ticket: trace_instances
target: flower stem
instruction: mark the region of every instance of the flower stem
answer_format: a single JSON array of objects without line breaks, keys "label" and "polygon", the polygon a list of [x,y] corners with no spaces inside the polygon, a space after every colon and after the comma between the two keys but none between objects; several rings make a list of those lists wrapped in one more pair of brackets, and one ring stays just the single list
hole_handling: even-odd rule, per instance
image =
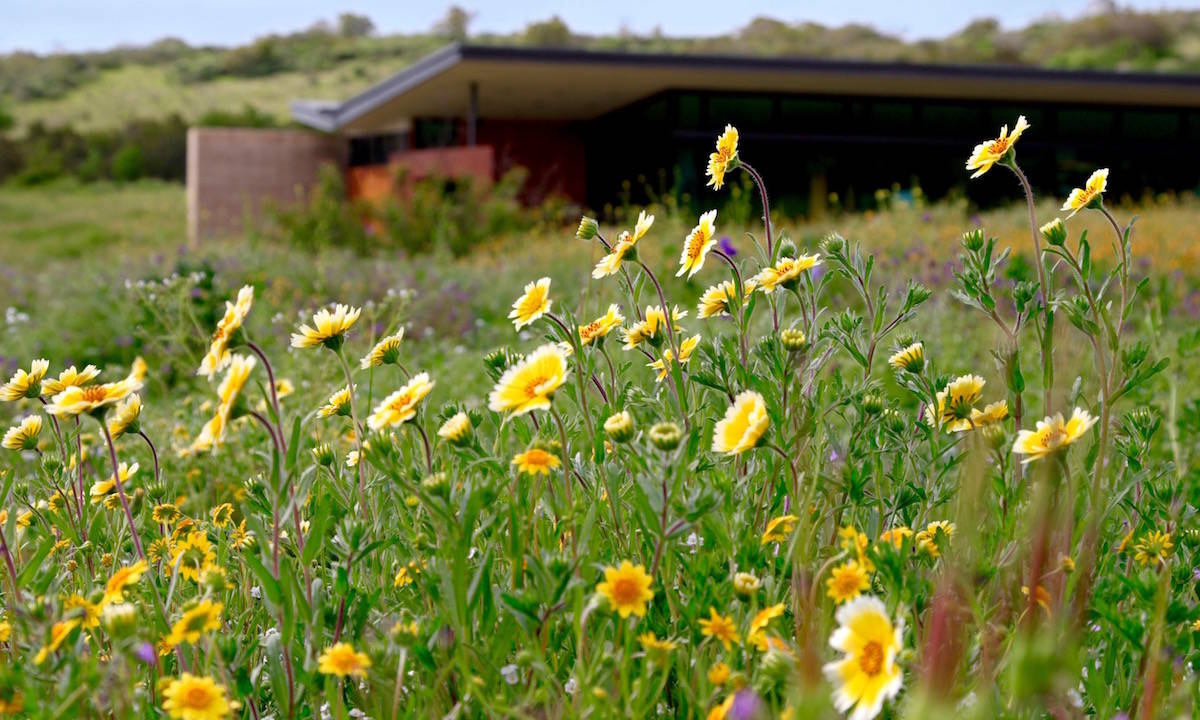
[{"label": "flower stem", "polygon": [[101,417],[97,417],[97,421],[101,427],[108,446],[114,477],[114,484],[131,532],[132,537],[139,559],[146,560],[140,536],[137,530],[133,515],[119,475],[119,465],[114,442],[106,424]]}]

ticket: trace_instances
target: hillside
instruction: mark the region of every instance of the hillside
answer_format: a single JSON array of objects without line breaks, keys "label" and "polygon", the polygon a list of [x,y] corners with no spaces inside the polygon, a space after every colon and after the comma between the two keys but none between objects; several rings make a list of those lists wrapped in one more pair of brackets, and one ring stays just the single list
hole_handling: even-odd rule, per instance
[{"label": "hillside", "polygon": [[987,63],[1064,68],[1200,72],[1200,11],[1136,12],[1109,6],[1077,19],[1040,21],[1019,30],[1005,31],[997,20],[981,19],[947,38],[909,42],[862,25],[833,27],[760,18],[727,35],[697,38],[626,34],[607,36],[580,35],[556,18],[531,24],[522,32],[509,35],[476,35],[469,32],[470,14],[453,8],[444,20],[426,34],[375,36],[369,19],[351,14],[295,33],[262,37],[249,45],[232,48],[193,47],[172,38],[137,48],[121,48],[95,53],[40,55],[21,53],[0,56],[0,117],[7,111],[18,134],[36,123],[85,131],[112,131],[140,119],[158,119],[176,113],[190,123],[213,111],[241,111],[249,107],[279,122],[287,122],[287,102],[294,97],[343,98],[375,82],[448,41],[469,40],[475,43],[566,46],[635,52],[717,53],[802,56],[922,63]]}]

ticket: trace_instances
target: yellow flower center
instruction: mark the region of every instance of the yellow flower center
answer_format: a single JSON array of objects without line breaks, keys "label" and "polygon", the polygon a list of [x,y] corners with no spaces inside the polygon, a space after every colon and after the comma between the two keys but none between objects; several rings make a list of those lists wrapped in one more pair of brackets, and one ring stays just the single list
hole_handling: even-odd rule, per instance
[{"label": "yellow flower center", "polygon": [[91,403],[103,401],[107,398],[107,390],[102,386],[88,386],[81,389],[81,397],[83,401]]},{"label": "yellow flower center", "polygon": [[863,647],[859,657],[859,665],[861,670],[867,675],[872,677],[880,673],[883,665],[884,655],[882,646],[877,641],[870,641]]},{"label": "yellow flower center", "polygon": [[182,699],[181,704],[188,708],[197,709],[202,709],[207,707],[211,701],[211,697],[208,689],[202,686],[197,685],[188,688]]},{"label": "yellow flower center", "polygon": [[857,574],[853,572],[842,572],[835,576],[834,581],[834,590],[840,596],[846,596],[855,593],[859,587],[859,583]]},{"label": "yellow flower center", "polygon": [[611,584],[611,591],[614,601],[618,604],[631,604],[636,602],[640,592],[638,584],[633,578],[619,578]]},{"label": "yellow flower center", "polygon": [[545,384],[550,378],[544,375],[537,375],[529,380],[525,385],[523,389],[524,394],[527,398],[532,399],[540,396],[539,388]]}]

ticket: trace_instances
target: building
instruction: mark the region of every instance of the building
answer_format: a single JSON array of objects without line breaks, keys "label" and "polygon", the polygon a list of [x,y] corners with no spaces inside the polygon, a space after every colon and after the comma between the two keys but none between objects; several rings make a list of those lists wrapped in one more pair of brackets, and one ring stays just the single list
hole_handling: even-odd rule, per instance
[{"label": "building", "polygon": [[853,207],[868,202],[875,189],[918,180],[932,197],[967,185],[963,165],[973,145],[1024,113],[1034,128],[1020,145],[1022,165],[1039,188],[1060,194],[1098,166],[1109,166],[1128,190],[1195,190],[1200,184],[1198,164],[1177,161],[1200,146],[1200,75],[1064,71],[1015,67],[888,64],[792,58],[646,54],[455,44],[434,53],[345,102],[295,101],[291,113],[304,130],[194,129],[189,137],[189,216],[192,235],[212,234],[235,226],[266,199],[286,203],[314,179],[321,163],[336,163],[345,174],[350,194],[369,199],[399,192],[413,179],[434,176],[489,182],[515,165],[530,171],[524,194],[529,203],[556,194],[601,211],[608,203],[664,192],[692,198],[704,187],[703,166],[716,136],[726,122],[736,124],[755,165],[768,177],[783,210],[819,214],[831,192]]}]

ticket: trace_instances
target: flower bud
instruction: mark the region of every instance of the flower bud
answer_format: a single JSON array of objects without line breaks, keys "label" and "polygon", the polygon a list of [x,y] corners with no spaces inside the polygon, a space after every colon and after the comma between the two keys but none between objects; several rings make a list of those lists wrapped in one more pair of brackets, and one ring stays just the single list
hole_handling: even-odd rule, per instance
[{"label": "flower bud", "polygon": [[632,417],[628,411],[622,411],[609,416],[604,423],[604,430],[609,438],[618,443],[625,443],[632,439],[635,433],[635,427]]},{"label": "flower bud", "polygon": [[580,221],[576,234],[578,239],[587,241],[596,238],[598,234],[598,224],[595,219],[587,216],[583,216]]},{"label": "flower bud", "polygon": [[878,415],[884,408],[884,400],[882,396],[874,393],[870,393],[863,396],[862,402],[864,411],[870,415]]},{"label": "flower bud", "polygon": [[105,606],[101,613],[101,623],[107,632],[111,635],[118,638],[131,636],[136,632],[139,622],[139,616],[136,608],[130,603],[116,603]]},{"label": "flower bud", "polygon": [[314,447],[311,451],[317,463],[322,466],[327,467],[331,467],[334,463],[336,459],[336,455],[331,446],[327,443],[321,443]]},{"label": "flower bud", "polygon": [[779,257],[796,257],[798,250],[796,245],[789,239],[785,239],[780,243],[779,250]]},{"label": "flower bud", "polygon": [[795,328],[787,328],[780,332],[779,337],[782,344],[787,352],[796,353],[802,351],[807,344],[807,339],[803,331]]},{"label": "flower bud", "polygon": [[971,252],[976,252],[983,248],[984,244],[984,237],[982,229],[976,228],[963,233],[961,240],[962,247]]},{"label": "flower bud", "polygon": [[1067,239],[1067,232],[1061,218],[1056,218],[1040,227],[1040,233],[1049,245],[1054,246],[1063,246]]},{"label": "flower bud", "polygon": [[682,432],[676,424],[668,422],[662,422],[654,425],[650,428],[649,437],[653,445],[660,450],[667,452],[673,450],[678,447],[682,439]]},{"label": "flower bud", "polygon": [[445,472],[437,472],[428,476],[422,481],[422,485],[425,490],[431,494],[445,497],[449,495],[449,482]]},{"label": "flower bud", "polygon": [[734,575],[733,582],[734,588],[737,593],[744,597],[748,597],[754,594],[759,588],[761,583],[757,577],[750,573],[744,572],[739,572]]}]

